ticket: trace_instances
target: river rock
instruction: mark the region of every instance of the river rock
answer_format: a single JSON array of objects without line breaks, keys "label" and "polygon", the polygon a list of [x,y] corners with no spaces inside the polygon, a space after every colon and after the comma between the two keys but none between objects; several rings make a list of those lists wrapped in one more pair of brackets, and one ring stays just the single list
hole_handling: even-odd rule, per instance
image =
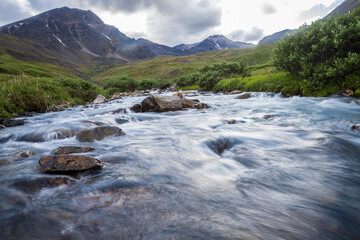
[{"label": "river rock", "polygon": [[69,177],[65,176],[57,176],[55,177],[41,177],[35,178],[31,177],[31,178],[27,177],[19,179],[20,180],[15,180],[10,186],[27,193],[32,193],[39,192],[41,189],[55,187],[66,184],[67,185],[76,182],[75,180]]},{"label": "river rock", "polygon": [[105,165],[103,162],[95,158],[87,156],[79,155],[57,155],[55,156],[45,156],[39,159],[39,163],[41,172],[46,173],[63,172],[80,171],[92,169],[101,168]]},{"label": "river rock", "polygon": [[207,109],[211,107],[207,104],[203,103],[199,103],[194,106],[194,107],[198,109]]},{"label": "river rock", "polygon": [[181,92],[177,92],[175,93],[171,96],[175,96],[180,98],[181,99],[185,98],[184,97],[182,93]]},{"label": "river rock", "polygon": [[57,112],[64,111],[65,109],[70,107],[70,103],[66,102],[66,103],[58,105],[53,104],[47,108],[46,112]]},{"label": "river rock", "polygon": [[263,118],[266,119],[270,119],[276,117],[274,115],[266,114],[268,115],[264,115]]},{"label": "river rock", "polygon": [[129,122],[130,120],[124,117],[119,117],[121,118],[115,118],[116,123],[121,124],[123,124]]},{"label": "river rock", "polygon": [[91,121],[85,120],[87,121],[82,121],[82,123],[86,123],[95,125],[99,126],[103,126],[104,124],[104,123],[96,121],[94,122],[95,121]]},{"label": "river rock", "polygon": [[239,90],[235,90],[229,93],[231,95],[239,94],[242,92]]},{"label": "river rock", "polygon": [[357,125],[353,125],[351,128],[352,130],[356,130],[360,131],[360,124],[355,124]]},{"label": "river rock", "polygon": [[112,111],[112,114],[117,114],[121,113],[122,114],[126,114],[127,113],[127,109],[125,108],[120,108],[114,111]]},{"label": "river rock", "polygon": [[120,129],[120,128],[112,126],[100,126],[102,127],[97,127],[93,129],[85,130],[83,130],[76,134],[76,137],[78,141],[83,142],[94,142],[92,141],[97,140],[99,141],[109,136],[121,136],[126,134]]},{"label": "river rock", "polygon": [[94,104],[98,104],[105,103],[107,101],[105,97],[104,96],[100,94],[100,96],[99,94],[93,102]]},{"label": "river rock", "polygon": [[197,103],[195,101],[188,99],[183,99],[181,103],[182,103],[182,108],[193,108]]},{"label": "river rock", "polygon": [[240,94],[240,95],[235,98],[237,99],[247,99],[251,98],[251,93],[244,93]]},{"label": "river rock", "polygon": [[205,104],[198,105],[200,104],[196,104],[196,101],[189,99],[187,99],[183,97],[181,99],[181,95],[177,94],[178,95],[168,96],[157,96],[159,95],[154,96],[152,95],[145,98],[141,103],[142,104],[135,104],[131,109],[132,111],[137,112],[159,112],[174,111],[181,110],[187,108],[206,108],[209,106]]},{"label": "river rock", "polygon": [[55,130],[55,134],[54,138],[57,139],[63,139],[71,137],[73,137],[75,134],[72,130],[68,129],[57,129],[59,130]]},{"label": "river rock", "polygon": [[20,126],[25,124],[25,121],[21,119],[8,119],[0,118],[0,125],[4,126],[5,127],[11,127]]},{"label": "river rock", "polygon": [[217,139],[213,141],[208,142],[208,144],[209,148],[215,152],[216,154],[220,155],[226,150],[231,148],[231,144],[229,139],[223,137],[218,139]]},{"label": "river rock", "polygon": [[90,147],[86,147],[70,146],[66,146],[64,147],[60,147],[53,153],[56,155],[64,154],[79,153],[84,153],[89,152],[95,150],[94,148]]}]

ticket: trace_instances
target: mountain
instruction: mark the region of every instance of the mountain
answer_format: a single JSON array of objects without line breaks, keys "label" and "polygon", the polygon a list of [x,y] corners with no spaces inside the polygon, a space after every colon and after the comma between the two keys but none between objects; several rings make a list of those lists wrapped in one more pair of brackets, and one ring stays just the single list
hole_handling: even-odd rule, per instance
[{"label": "mountain", "polygon": [[343,2],[336,8],[325,17],[322,19],[326,19],[331,16],[337,14],[343,15],[351,11],[356,8],[356,7],[360,5],[360,4],[359,0],[346,0]]},{"label": "mountain", "polygon": [[261,45],[270,43],[274,43],[278,41],[284,37],[291,34],[295,32],[297,30],[286,29],[285,30],[278,32],[275,33],[271,35],[265,37],[257,43],[259,44],[257,45]]},{"label": "mountain", "polygon": [[38,47],[46,49],[57,53],[51,55],[67,58],[72,57],[80,52],[86,53],[94,57],[118,59],[125,62],[152,57],[159,55],[181,55],[180,51],[166,46],[142,40],[137,40],[128,37],[113,26],[107,25],[96,15],[92,12],[78,9],[73,9],[66,7],[62,7],[48,11],[27,19],[15,22],[4,26],[0,28],[0,33],[3,33],[33,42]]},{"label": "mountain", "polygon": [[183,55],[187,55],[194,54],[201,52],[226,49],[238,48],[242,48],[255,46],[254,44],[241,42],[239,41],[233,41],[229,39],[222,35],[213,35],[200,42],[192,44],[181,44],[174,47],[174,49],[178,49],[178,50],[182,51]]},{"label": "mountain", "polygon": [[[333,15],[338,14],[343,15],[354,9],[360,5],[360,1],[358,0],[346,0],[343,2],[331,12],[321,20],[324,20]],[[286,30],[281,31],[265,37],[261,40],[259,41],[258,45],[277,42],[285,36],[286,36],[295,32],[297,30],[284,29]]]}]

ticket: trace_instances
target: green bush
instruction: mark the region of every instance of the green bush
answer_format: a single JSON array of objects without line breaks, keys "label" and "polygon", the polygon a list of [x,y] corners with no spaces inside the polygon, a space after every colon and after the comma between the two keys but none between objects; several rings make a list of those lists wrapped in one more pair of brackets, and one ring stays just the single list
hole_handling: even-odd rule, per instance
[{"label": "green bush", "polygon": [[131,77],[127,76],[119,76],[121,77],[117,77],[109,79],[104,85],[104,87],[107,91],[108,89],[109,94],[113,94],[117,92],[124,92],[129,91],[127,92],[132,92],[137,88],[137,84],[135,80]]},{"label": "green bush", "polygon": [[353,74],[360,75],[360,6],[352,12],[343,16],[338,16],[332,17],[323,22],[319,20],[315,22],[310,26],[304,26],[296,33],[279,41],[273,52],[273,62],[279,69],[287,71],[311,82],[319,86],[323,84],[333,84],[338,85],[342,83],[346,77]]},{"label": "green bush", "polygon": [[234,77],[242,77],[251,76],[250,71],[248,67],[243,60],[237,63],[233,62],[227,62],[223,61],[223,62],[212,65],[206,65],[192,72],[186,72],[179,77],[175,81],[177,85],[181,87],[183,86],[198,85],[202,88],[208,90],[212,90],[217,83],[221,80],[225,78]]},{"label": "green bush", "polygon": [[13,112],[17,114],[24,112],[45,112],[48,107],[53,104],[61,104],[65,102],[69,102],[72,105],[84,104],[95,99],[98,94],[104,94],[103,90],[97,86],[91,83],[81,79],[59,78],[40,78],[25,76],[12,76],[0,81],[0,117],[12,117]]}]

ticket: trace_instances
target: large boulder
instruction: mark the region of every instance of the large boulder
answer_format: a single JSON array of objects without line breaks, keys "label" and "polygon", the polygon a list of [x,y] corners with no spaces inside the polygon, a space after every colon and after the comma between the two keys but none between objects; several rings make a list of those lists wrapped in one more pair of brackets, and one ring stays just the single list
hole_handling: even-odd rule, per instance
[{"label": "large boulder", "polygon": [[56,155],[54,156],[45,156],[39,159],[39,163],[40,167],[40,171],[44,173],[65,172],[81,171],[100,168],[104,166],[103,162],[95,158],[87,156],[79,155]]},{"label": "large boulder", "polygon": [[160,112],[171,111],[175,111],[180,110],[183,108],[182,105],[182,99],[178,96],[155,96],[155,100],[158,106],[159,106]]},{"label": "large boulder", "polygon": [[95,150],[94,148],[90,147],[84,147],[70,146],[66,146],[64,147],[60,147],[53,153],[56,155],[66,154],[77,153],[84,153],[89,152]]},{"label": "large boulder", "polygon": [[76,137],[78,141],[83,142],[92,142],[96,140],[100,141],[106,137],[111,136],[121,136],[126,134],[120,129],[120,128],[112,126],[100,126],[102,127],[98,127],[91,129],[87,130],[83,130],[76,134]]},{"label": "large boulder", "polygon": [[134,105],[131,109],[134,112],[159,112],[174,111],[181,110],[185,108],[192,108],[196,106],[197,102],[189,99],[184,98],[181,94],[176,94],[172,96],[157,96],[159,95],[154,96],[152,95],[147,97],[139,104]]},{"label": "large boulder", "polygon": [[99,104],[107,102],[106,98],[104,96],[100,94],[100,96],[99,94],[93,102],[95,104]]}]

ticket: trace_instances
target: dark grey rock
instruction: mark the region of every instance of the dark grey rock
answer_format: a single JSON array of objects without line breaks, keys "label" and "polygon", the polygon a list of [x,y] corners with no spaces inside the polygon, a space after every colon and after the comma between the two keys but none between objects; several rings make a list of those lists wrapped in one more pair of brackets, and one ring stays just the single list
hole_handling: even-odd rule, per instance
[{"label": "dark grey rock", "polygon": [[97,127],[93,129],[85,130],[83,130],[76,134],[76,137],[78,141],[83,142],[92,142],[96,140],[100,141],[106,137],[111,136],[121,136],[126,134],[120,129],[120,128],[112,126],[100,126],[102,127]]}]

